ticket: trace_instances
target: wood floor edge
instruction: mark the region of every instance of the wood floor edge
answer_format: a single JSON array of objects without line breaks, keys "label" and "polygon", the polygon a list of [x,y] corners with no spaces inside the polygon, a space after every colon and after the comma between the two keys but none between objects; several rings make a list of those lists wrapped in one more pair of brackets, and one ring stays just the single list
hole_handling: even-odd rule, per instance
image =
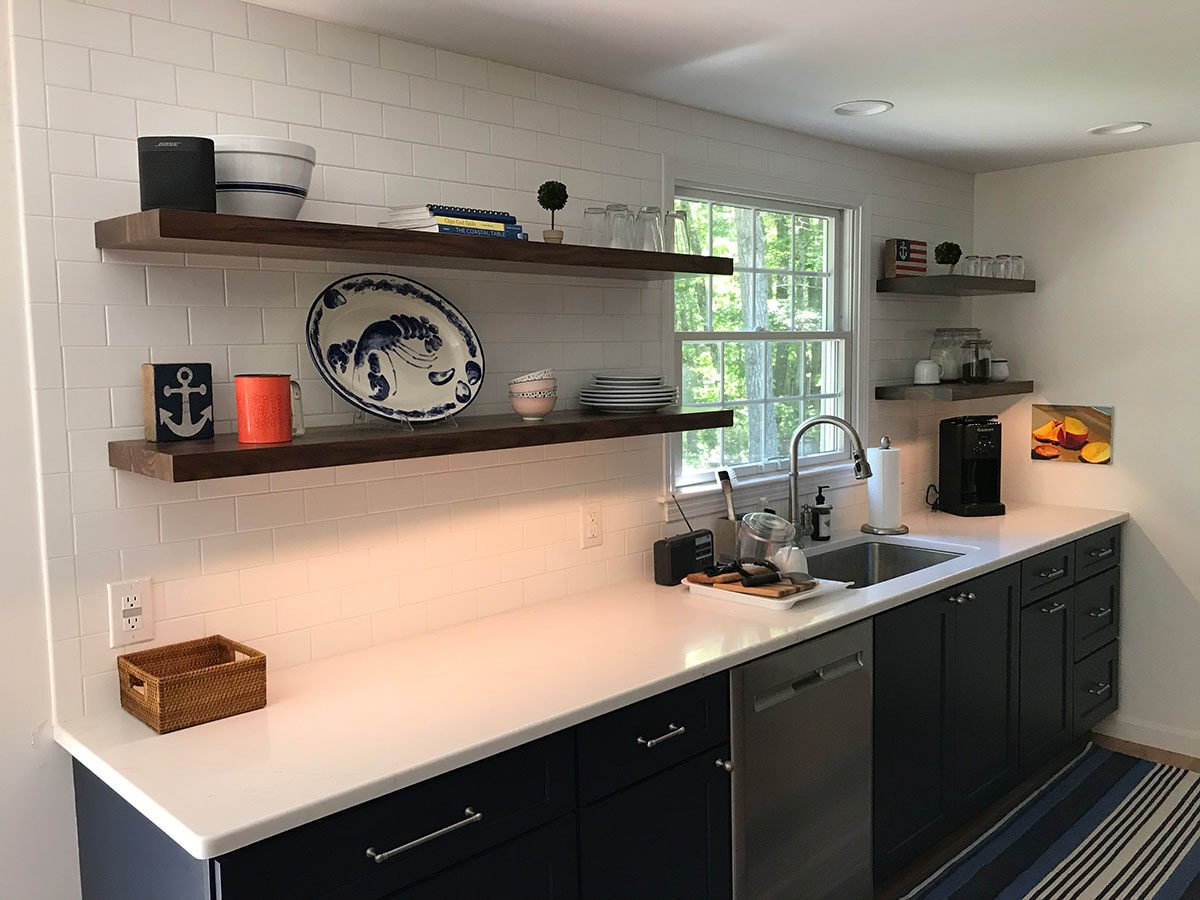
[{"label": "wood floor edge", "polygon": [[1096,732],[1092,732],[1091,739],[1097,746],[1151,762],[1174,766],[1196,772],[1200,772],[1200,758],[1162,749]]}]

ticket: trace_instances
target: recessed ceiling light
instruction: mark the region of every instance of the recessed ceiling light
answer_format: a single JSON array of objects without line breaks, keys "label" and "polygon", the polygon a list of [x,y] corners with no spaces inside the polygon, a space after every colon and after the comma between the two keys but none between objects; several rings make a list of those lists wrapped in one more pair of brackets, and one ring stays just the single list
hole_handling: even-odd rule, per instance
[{"label": "recessed ceiling light", "polygon": [[1092,127],[1088,129],[1088,133],[1095,135],[1122,135],[1137,132],[1151,127],[1151,123],[1140,121],[1130,121]]},{"label": "recessed ceiling light", "polygon": [[895,104],[885,100],[873,100],[866,99],[845,102],[837,105],[832,110],[839,115],[857,117],[877,115],[891,110]]}]

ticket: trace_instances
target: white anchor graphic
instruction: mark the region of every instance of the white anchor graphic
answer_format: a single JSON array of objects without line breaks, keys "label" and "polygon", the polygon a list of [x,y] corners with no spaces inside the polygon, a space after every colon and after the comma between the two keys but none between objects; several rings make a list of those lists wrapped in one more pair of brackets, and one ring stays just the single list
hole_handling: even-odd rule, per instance
[{"label": "white anchor graphic", "polygon": [[180,424],[173,422],[169,409],[160,409],[160,422],[165,425],[175,434],[184,438],[196,435],[211,417],[212,413],[211,405],[202,411],[198,420],[192,422],[190,394],[205,396],[208,392],[208,386],[203,384],[195,388],[190,387],[193,376],[192,370],[186,366],[179,369],[176,377],[181,387],[175,388],[164,386],[163,393],[168,397],[177,394],[182,395],[182,406]]}]

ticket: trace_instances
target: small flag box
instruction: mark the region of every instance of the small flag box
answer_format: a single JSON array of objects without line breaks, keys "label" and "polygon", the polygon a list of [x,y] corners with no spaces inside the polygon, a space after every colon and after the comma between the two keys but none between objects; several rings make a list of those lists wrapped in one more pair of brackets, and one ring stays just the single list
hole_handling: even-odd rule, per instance
[{"label": "small flag box", "polygon": [[927,264],[928,250],[926,242],[908,239],[887,239],[884,245],[884,278],[923,276],[927,274]]}]

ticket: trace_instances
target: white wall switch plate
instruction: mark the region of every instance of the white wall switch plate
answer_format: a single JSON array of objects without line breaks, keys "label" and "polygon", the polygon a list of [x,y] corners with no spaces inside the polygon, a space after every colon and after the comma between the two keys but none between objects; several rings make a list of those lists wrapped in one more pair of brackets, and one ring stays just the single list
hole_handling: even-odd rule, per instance
[{"label": "white wall switch plate", "polygon": [[580,548],[584,549],[601,545],[603,541],[603,517],[601,504],[597,501],[581,505],[580,530]]},{"label": "white wall switch plate", "polygon": [[109,646],[115,648],[152,639],[154,634],[151,579],[146,578],[108,584]]}]

